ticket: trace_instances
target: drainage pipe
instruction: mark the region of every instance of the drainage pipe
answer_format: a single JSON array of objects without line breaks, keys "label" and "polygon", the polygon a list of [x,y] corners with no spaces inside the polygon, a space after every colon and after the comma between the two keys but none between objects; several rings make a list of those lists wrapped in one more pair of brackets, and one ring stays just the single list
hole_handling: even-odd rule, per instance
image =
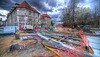
[{"label": "drainage pipe", "polygon": [[44,47],[46,48],[53,52],[60,57],[64,57],[61,55],[57,52],[46,46]]},{"label": "drainage pipe", "polygon": [[34,40],[35,38],[36,42],[32,44],[28,44],[30,45],[33,45],[37,43],[38,41],[38,40],[35,36]]},{"label": "drainage pipe", "polygon": [[74,53],[64,49],[51,46],[47,45],[43,43],[42,44],[43,39],[42,38],[41,42],[42,45],[52,48],[60,50],[71,53],[72,54],[76,56],[76,57],[80,57]]},{"label": "drainage pipe", "polygon": [[[60,47],[64,47],[68,49],[70,50],[75,49],[73,47],[66,45],[61,42],[54,39],[50,39],[46,37],[41,35],[42,34],[39,34],[37,35],[41,37],[39,38],[45,39],[43,40],[49,41],[49,42],[54,44]],[[69,47],[70,48],[68,48],[68,47]]]},{"label": "drainage pipe", "polygon": [[[49,38],[45,37],[40,34],[37,34],[39,36],[40,39],[42,39],[41,42],[42,45],[47,46],[47,47],[54,48],[54,49],[58,49],[70,53],[76,56],[76,57],[80,57],[74,53],[65,49],[62,49],[62,48],[57,48],[57,47],[50,46],[43,43],[42,43],[43,40],[45,40],[55,44],[59,46],[59,47],[66,47],[66,45],[61,42],[57,41],[53,39],[49,39]],[[59,44],[55,43],[58,42]],[[72,47],[71,49],[73,49]],[[53,40],[51,41],[51,40]],[[53,42],[52,42],[53,41]]]}]

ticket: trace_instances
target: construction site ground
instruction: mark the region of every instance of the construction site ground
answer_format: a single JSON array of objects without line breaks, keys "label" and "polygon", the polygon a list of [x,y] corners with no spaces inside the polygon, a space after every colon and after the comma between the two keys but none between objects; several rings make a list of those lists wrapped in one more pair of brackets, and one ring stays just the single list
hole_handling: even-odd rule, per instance
[{"label": "construction site ground", "polygon": [[30,44],[34,42],[34,40],[25,40],[23,41],[19,39],[16,40],[14,35],[8,35],[10,36],[6,36],[0,37],[0,57],[9,56],[10,56],[19,52],[21,50],[12,51],[14,52],[9,52],[9,46],[13,44],[17,44],[21,45],[25,44],[26,45]]},{"label": "construction site ground", "polygon": [[[15,35],[10,35],[8,36],[4,36],[0,37],[0,51],[1,49],[0,53],[0,57],[34,57],[41,54],[48,52],[50,51],[46,49],[41,43],[41,39],[37,36],[35,35],[31,37],[36,37],[38,39],[38,43],[37,43],[33,45],[28,45],[33,43],[36,41],[34,39],[28,40],[22,40],[18,39],[18,40],[15,39]],[[44,31],[40,31],[36,33],[20,33],[20,35],[27,35],[31,34],[29,35],[34,34],[41,33],[43,35],[49,38],[52,38],[48,36],[52,35],[51,36],[53,35],[55,37],[60,37],[57,35],[61,35],[61,36],[65,35],[66,36],[70,36],[69,32],[67,35],[67,33],[57,32],[51,32],[47,30],[42,30]],[[21,45],[25,44],[25,49],[12,51],[13,52],[9,52],[9,46],[12,44],[17,44],[17,43]],[[57,47],[57,46],[50,43],[44,40],[43,43],[44,43],[51,46]],[[85,57],[91,57],[87,51],[85,49],[84,56]]]}]

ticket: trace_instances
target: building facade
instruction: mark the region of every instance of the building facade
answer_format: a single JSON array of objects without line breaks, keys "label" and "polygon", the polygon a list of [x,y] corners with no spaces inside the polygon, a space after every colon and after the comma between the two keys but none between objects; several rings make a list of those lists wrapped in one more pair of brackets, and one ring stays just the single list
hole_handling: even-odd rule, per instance
[{"label": "building facade", "polygon": [[35,27],[37,27],[41,24],[38,23],[40,19],[40,14],[37,10],[33,8],[25,1],[20,4],[16,3],[15,5],[17,6],[13,7],[13,9],[8,13],[7,18],[7,26],[17,26],[21,28],[24,28],[25,25],[31,25]]},{"label": "building facade", "polygon": [[41,26],[46,27],[52,26],[51,25],[51,19],[49,15],[47,14],[42,14],[41,16],[40,14]]}]

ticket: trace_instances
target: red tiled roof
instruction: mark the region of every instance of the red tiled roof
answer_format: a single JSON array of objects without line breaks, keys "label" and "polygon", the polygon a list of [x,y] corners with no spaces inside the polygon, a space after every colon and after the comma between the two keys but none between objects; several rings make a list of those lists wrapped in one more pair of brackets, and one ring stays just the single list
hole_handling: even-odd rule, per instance
[{"label": "red tiled roof", "polygon": [[32,8],[32,10],[40,14],[35,8]]},{"label": "red tiled roof", "polygon": [[37,10],[33,8],[25,1],[23,2],[16,7],[19,7],[26,8],[34,11],[40,14]]},{"label": "red tiled roof", "polygon": [[45,17],[51,18],[50,17],[48,14],[43,14],[41,15],[40,16],[41,19]]}]

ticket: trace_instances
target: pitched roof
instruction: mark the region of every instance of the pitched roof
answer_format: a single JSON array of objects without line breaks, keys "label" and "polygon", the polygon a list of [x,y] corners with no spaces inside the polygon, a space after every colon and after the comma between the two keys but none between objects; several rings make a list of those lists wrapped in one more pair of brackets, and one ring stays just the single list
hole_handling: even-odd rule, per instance
[{"label": "pitched roof", "polygon": [[34,11],[40,14],[37,10],[33,8],[25,1],[23,2],[16,7],[26,8]]},{"label": "pitched roof", "polygon": [[40,19],[41,18],[47,17],[49,18],[51,17],[47,14],[44,14],[40,15]]},{"label": "pitched roof", "polygon": [[32,10],[40,14],[35,8],[32,8]]}]

